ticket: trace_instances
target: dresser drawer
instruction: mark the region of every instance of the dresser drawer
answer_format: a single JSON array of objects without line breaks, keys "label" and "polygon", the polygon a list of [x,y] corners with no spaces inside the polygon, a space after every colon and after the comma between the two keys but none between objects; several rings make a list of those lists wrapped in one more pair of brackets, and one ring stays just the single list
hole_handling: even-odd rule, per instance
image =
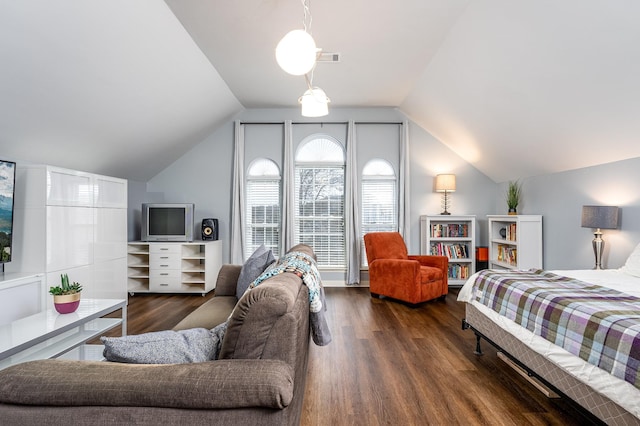
[{"label": "dresser drawer", "polygon": [[181,267],[181,260],[179,254],[169,253],[151,253],[149,256],[149,265],[151,270],[179,270]]},{"label": "dresser drawer", "polygon": [[149,243],[149,251],[151,254],[156,253],[170,253],[181,254],[181,244],[177,243]]},{"label": "dresser drawer", "polygon": [[170,270],[165,271],[151,271],[149,278],[149,290],[153,292],[176,292],[181,290],[181,273],[177,270],[174,271]]}]

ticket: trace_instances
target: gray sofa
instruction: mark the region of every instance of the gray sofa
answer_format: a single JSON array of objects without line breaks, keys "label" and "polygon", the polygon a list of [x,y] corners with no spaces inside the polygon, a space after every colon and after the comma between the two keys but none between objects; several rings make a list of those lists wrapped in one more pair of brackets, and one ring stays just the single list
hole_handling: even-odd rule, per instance
[{"label": "gray sofa", "polygon": [[[124,424],[149,425],[170,424],[299,425],[304,394],[310,336],[309,319],[309,291],[298,276],[292,273],[283,273],[265,281],[242,297],[229,320],[218,360],[198,363],[180,364],[128,364],[94,361],[39,360],[20,364],[0,371],[0,418],[4,425],[49,425],[72,424],[102,425]],[[211,328],[226,320],[236,303],[235,286],[241,266],[225,264],[219,274],[214,297],[188,316],[176,326],[176,330],[197,327]],[[291,249],[314,255],[310,247],[300,245]]]}]

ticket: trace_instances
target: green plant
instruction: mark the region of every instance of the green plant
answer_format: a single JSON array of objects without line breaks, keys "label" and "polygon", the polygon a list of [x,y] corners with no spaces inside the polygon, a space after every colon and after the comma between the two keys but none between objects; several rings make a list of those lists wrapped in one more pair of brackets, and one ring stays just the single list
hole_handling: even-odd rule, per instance
[{"label": "green plant", "polygon": [[68,295],[82,292],[82,287],[78,282],[74,282],[70,285],[69,280],[67,273],[61,275],[61,285],[54,287],[50,287],[49,293],[54,296],[59,295]]},{"label": "green plant", "polygon": [[509,210],[516,210],[521,198],[522,186],[518,179],[515,181],[509,181],[506,195],[506,199]]}]

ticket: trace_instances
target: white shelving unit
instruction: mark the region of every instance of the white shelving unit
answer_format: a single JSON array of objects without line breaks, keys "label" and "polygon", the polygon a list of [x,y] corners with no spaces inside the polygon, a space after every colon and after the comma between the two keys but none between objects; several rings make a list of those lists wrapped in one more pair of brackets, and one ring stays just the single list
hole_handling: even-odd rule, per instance
[{"label": "white shelving unit", "polygon": [[542,215],[488,215],[489,241],[489,269],[527,269],[536,268],[541,269],[543,265],[542,232]]},{"label": "white shelving unit", "polygon": [[128,274],[128,290],[130,294],[141,293],[199,293],[203,295],[214,289],[217,276],[222,264],[222,249],[220,241],[182,242],[128,242],[127,258]]},{"label": "white shelving unit", "polygon": [[446,255],[449,259],[448,284],[453,287],[462,286],[468,277],[475,273],[475,253],[476,217],[472,215],[457,216],[441,215],[422,215],[421,220],[421,255]]}]

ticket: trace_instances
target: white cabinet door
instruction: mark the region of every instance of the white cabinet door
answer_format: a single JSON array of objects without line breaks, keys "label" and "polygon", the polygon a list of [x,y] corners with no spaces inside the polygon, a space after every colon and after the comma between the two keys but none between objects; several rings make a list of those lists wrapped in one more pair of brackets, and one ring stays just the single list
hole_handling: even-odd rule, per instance
[{"label": "white cabinet door", "polygon": [[48,167],[46,176],[47,194],[47,205],[72,206],[79,206],[92,207],[94,194],[91,175],[87,173],[70,170]]},{"label": "white cabinet door", "polygon": [[84,207],[47,206],[46,267],[47,272],[60,270],[87,265],[93,262],[93,209]]},{"label": "white cabinet door", "polygon": [[92,298],[123,299],[127,299],[127,279],[126,258],[122,258],[108,261],[95,263],[93,266],[93,279]]},{"label": "white cabinet door", "polygon": [[127,235],[125,231],[127,226],[127,210],[116,208],[96,208],[94,211],[95,226],[94,231],[94,262],[101,262],[126,257],[127,241]]},{"label": "white cabinet door", "polygon": [[127,196],[127,180],[104,176],[94,176],[94,205],[97,207],[127,208],[128,201]]}]

